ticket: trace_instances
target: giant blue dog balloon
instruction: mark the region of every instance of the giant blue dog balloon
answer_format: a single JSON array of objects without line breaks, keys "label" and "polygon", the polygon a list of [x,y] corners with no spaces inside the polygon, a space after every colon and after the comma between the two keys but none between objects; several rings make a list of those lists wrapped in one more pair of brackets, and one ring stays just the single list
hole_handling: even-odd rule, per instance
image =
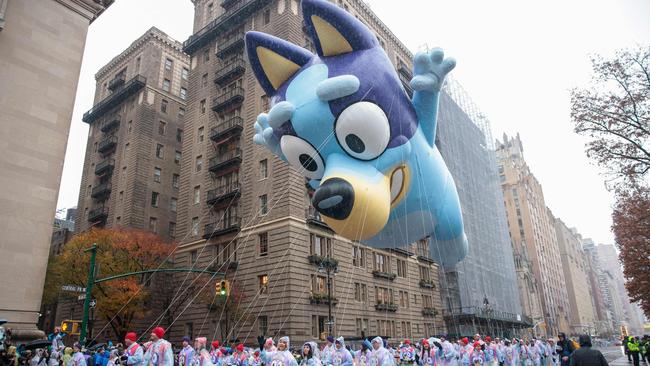
[{"label": "giant blue dog balloon", "polygon": [[430,238],[429,255],[444,266],[453,266],[464,258],[468,249],[458,196],[454,182],[435,144],[438,100],[444,77],[455,67],[455,60],[445,57],[440,49],[416,55],[414,60],[413,99],[409,99],[389,59],[373,33],[357,19],[338,7],[323,0],[302,0],[302,10],[305,22],[318,54],[267,34],[251,31],[246,34],[246,48],[251,67],[263,89],[271,97],[272,107],[269,112],[259,115],[255,124],[254,142],[265,146],[306,176],[315,190],[311,204],[322,214],[323,220],[339,235],[380,248],[400,247],[426,237]]}]

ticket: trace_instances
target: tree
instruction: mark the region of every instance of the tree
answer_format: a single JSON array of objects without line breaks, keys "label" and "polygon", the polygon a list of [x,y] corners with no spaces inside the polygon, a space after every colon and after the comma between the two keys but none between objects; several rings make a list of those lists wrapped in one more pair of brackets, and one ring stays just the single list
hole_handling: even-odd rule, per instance
[{"label": "tree", "polygon": [[597,57],[592,60],[594,76],[591,85],[584,89],[575,89],[571,91],[571,114],[575,132],[590,139],[586,146],[586,154],[600,165],[617,185],[627,182],[641,182],[650,169],[650,48],[640,48],[636,50],[620,50],[612,60]]},{"label": "tree", "polygon": [[[57,298],[61,285],[68,284],[86,287],[90,255],[84,251],[94,243],[98,246],[96,262],[98,277],[106,277],[130,272],[134,272],[168,266],[167,259],[176,246],[150,232],[135,230],[95,229],[78,234],[66,244],[61,254],[53,259],[48,267],[44,292],[44,303],[50,303]],[[143,318],[147,313],[145,303],[151,295],[147,285],[151,278],[150,274],[128,277],[96,284],[93,288],[92,296],[97,300],[96,313],[109,324],[117,339],[122,339],[132,325],[134,320]]]},{"label": "tree", "polygon": [[631,300],[639,303],[645,314],[650,317],[650,260],[650,187],[636,187],[635,189],[620,191],[618,195],[618,199],[613,212],[613,229],[620,252],[619,257],[624,267],[624,275],[626,279],[626,288]]}]

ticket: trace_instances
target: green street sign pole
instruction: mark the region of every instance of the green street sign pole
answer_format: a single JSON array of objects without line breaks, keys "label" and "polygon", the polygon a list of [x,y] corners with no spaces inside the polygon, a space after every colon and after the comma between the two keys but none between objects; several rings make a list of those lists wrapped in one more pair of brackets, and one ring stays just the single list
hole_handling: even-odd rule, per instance
[{"label": "green street sign pole", "polygon": [[85,346],[86,340],[87,329],[89,317],[89,309],[91,298],[92,287],[95,281],[95,263],[96,259],[97,245],[93,244],[90,248],[87,249],[83,252],[90,252],[91,254],[89,269],[87,280],[84,303],[83,308],[83,312],[82,325],[80,333],[80,343]]}]

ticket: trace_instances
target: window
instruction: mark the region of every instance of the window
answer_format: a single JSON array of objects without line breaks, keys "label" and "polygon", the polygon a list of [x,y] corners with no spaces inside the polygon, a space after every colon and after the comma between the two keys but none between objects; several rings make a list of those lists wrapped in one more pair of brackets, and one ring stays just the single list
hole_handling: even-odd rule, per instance
[{"label": "window", "polygon": [[168,235],[170,238],[175,238],[176,228],[176,223],[174,222],[170,222],[169,224],[169,228]]},{"label": "window", "polygon": [[313,275],[312,273],[311,278],[311,293],[314,294],[325,294],[327,291],[327,279],[325,276],[317,275]]},{"label": "window", "polygon": [[167,112],[168,105],[168,101],[164,99],[162,100],[161,101],[161,112],[166,114]]},{"label": "window", "polygon": [[267,95],[262,95],[261,98],[261,105],[262,111],[266,111],[270,109],[270,105],[269,98]]},{"label": "window", "polygon": [[183,107],[179,107],[178,114],[178,116],[179,118],[184,116],[185,114],[185,109]]},{"label": "window", "polygon": [[207,73],[203,75],[202,76],[202,87],[206,87],[208,84],[208,75]]},{"label": "window", "polygon": [[404,291],[399,291],[399,306],[405,308],[409,308],[409,296],[408,292]]},{"label": "window", "polygon": [[202,169],[202,156],[200,155],[201,156],[197,156],[195,160],[195,170],[196,172],[200,172]]},{"label": "window", "polygon": [[199,204],[200,200],[200,186],[195,186],[194,189],[194,204]]},{"label": "window", "polygon": [[119,226],[121,222],[121,218],[122,217],[118,216],[116,218],[116,225]]},{"label": "window", "polygon": [[259,249],[259,256],[266,256],[268,253],[268,234],[269,233],[266,232],[258,234],[258,239],[259,243],[258,247]]},{"label": "window", "polygon": [[358,267],[365,267],[365,249],[363,248],[354,246],[353,249],[353,266]]},{"label": "window", "polygon": [[172,177],[172,188],[178,189],[179,187],[179,175],[177,174],[173,174]]},{"label": "window", "polygon": [[259,290],[259,294],[264,295],[268,294],[268,290],[269,278],[267,274],[263,274],[265,275],[259,275],[258,278]]},{"label": "window", "polygon": [[418,240],[417,243],[416,247],[417,255],[424,257],[429,257],[429,250],[428,239],[426,238],[424,239]]},{"label": "window", "polygon": [[184,67],[182,69],[181,76],[183,80],[188,80],[189,73],[189,69]]},{"label": "window", "polygon": [[430,281],[430,272],[429,267],[424,266],[420,266],[420,279],[423,280]]},{"label": "window", "polygon": [[151,197],[151,206],[154,207],[158,207],[159,195],[159,193],[157,192],[152,192]]},{"label": "window", "polygon": [[407,277],[407,262],[404,260],[397,259],[396,261],[397,267],[397,276],[400,277]]},{"label": "window", "polygon": [[172,70],[173,66],[173,62],[170,58],[166,58],[165,63],[165,69],[168,70]]},{"label": "window", "polygon": [[259,169],[260,179],[264,179],[268,177],[268,172],[267,159],[264,159],[259,162]]},{"label": "window", "polygon": [[87,192],[86,190],[86,195],[88,198],[91,194],[92,189],[92,185],[88,185]]},{"label": "window", "polygon": [[424,308],[431,308],[433,307],[433,303],[432,296],[430,295],[422,295],[422,303]]},{"label": "window", "polygon": [[177,198],[172,197],[170,200],[170,211],[173,212],[177,212]]},{"label": "window", "polygon": [[177,128],[176,134],[176,138],[177,142],[181,143],[182,142],[183,130],[179,128]]},{"label": "window", "polygon": [[203,126],[198,128],[197,137],[197,141],[199,142],[203,142],[204,140],[205,135],[204,132],[204,128]]},{"label": "window", "polygon": [[310,254],[314,254],[325,257],[329,256],[331,253],[331,240],[332,239],[313,234],[310,234]]},{"label": "window", "polygon": [[266,9],[263,14],[263,24],[265,25],[270,23],[270,16],[271,12],[270,9]]},{"label": "window", "polygon": [[149,224],[149,230],[155,233],[156,231],[157,233],[157,218],[153,217],[150,217]]},{"label": "window", "polygon": [[383,287],[376,286],[375,288],[376,298],[376,303],[379,304],[392,304],[393,302],[393,291],[394,290]]},{"label": "window", "polygon": [[365,336],[368,331],[368,326],[369,320],[365,318],[357,318],[356,321],[356,326],[357,334],[361,335],[362,337],[366,337]]},{"label": "window", "polygon": [[132,120],[130,120],[129,122],[128,120],[127,127],[127,132],[130,133],[131,133],[132,129]]},{"label": "window", "polygon": [[193,217],[191,221],[191,232],[193,236],[195,236],[199,234],[199,218],[197,217]]},{"label": "window", "polygon": [[196,263],[198,256],[198,254],[196,250],[194,250],[190,252],[190,265],[192,266]]},{"label": "window", "polygon": [[180,164],[182,156],[182,153],[179,151],[175,151],[174,162],[176,164]]},{"label": "window", "polygon": [[124,191],[120,191],[119,194],[119,203],[122,204],[124,199]]},{"label": "window", "polygon": [[154,182],[160,183],[161,181],[161,168],[155,167],[154,170],[154,177],[153,175]]},{"label": "window", "polygon": [[206,110],[206,100],[204,99],[200,101],[200,112],[201,114],[205,114]]},{"label": "window", "polygon": [[210,50],[209,48],[205,50],[204,49],[203,56],[203,62],[208,62],[210,59]]},{"label": "window", "polygon": [[366,284],[359,283],[355,283],[355,301],[362,302],[367,302],[368,297],[367,296],[367,288]]},{"label": "window", "polygon": [[265,215],[268,213],[267,196],[266,194],[259,196],[260,212],[261,215]]},{"label": "window", "polygon": [[163,121],[159,121],[158,128],[158,134],[160,135],[164,135],[166,131],[166,123]]},{"label": "window", "polygon": [[171,87],[171,83],[169,79],[164,79],[163,81],[163,85],[162,87],[164,91],[169,92]]},{"label": "window", "polygon": [[181,87],[180,90],[180,95],[181,99],[186,100],[187,98],[187,89],[183,87]]},{"label": "window", "polygon": [[389,257],[386,255],[376,252],[374,256],[374,270],[386,273],[390,273],[390,264]]},{"label": "window", "polygon": [[268,334],[268,317],[266,316],[260,316],[258,317],[259,335],[264,336]]},{"label": "window", "polygon": [[185,330],[183,334],[186,335],[188,335],[190,339],[194,339],[193,335],[193,323],[189,322],[185,324]]},{"label": "window", "polygon": [[135,70],[137,74],[138,71],[139,73],[141,63],[141,59],[139,56],[136,60]]},{"label": "window", "polygon": [[161,159],[164,158],[164,146],[161,144],[157,144],[156,151],[156,156]]}]

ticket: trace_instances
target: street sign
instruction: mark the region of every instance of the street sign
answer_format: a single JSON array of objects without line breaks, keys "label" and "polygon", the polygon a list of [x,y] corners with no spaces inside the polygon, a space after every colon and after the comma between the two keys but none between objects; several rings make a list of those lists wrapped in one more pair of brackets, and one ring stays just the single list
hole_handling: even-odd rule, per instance
[{"label": "street sign", "polygon": [[62,285],[61,288],[62,291],[76,292],[80,292],[81,293],[85,292],[85,288],[79,286],[73,285]]},{"label": "street sign", "polygon": [[78,300],[80,301],[85,300],[86,296],[86,295],[87,294],[83,293],[79,295],[78,296]]},{"label": "street sign", "polygon": [[96,299],[91,299],[90,303],[89,304],[90,307],[93,308],[95,307],[97,303]]}]

